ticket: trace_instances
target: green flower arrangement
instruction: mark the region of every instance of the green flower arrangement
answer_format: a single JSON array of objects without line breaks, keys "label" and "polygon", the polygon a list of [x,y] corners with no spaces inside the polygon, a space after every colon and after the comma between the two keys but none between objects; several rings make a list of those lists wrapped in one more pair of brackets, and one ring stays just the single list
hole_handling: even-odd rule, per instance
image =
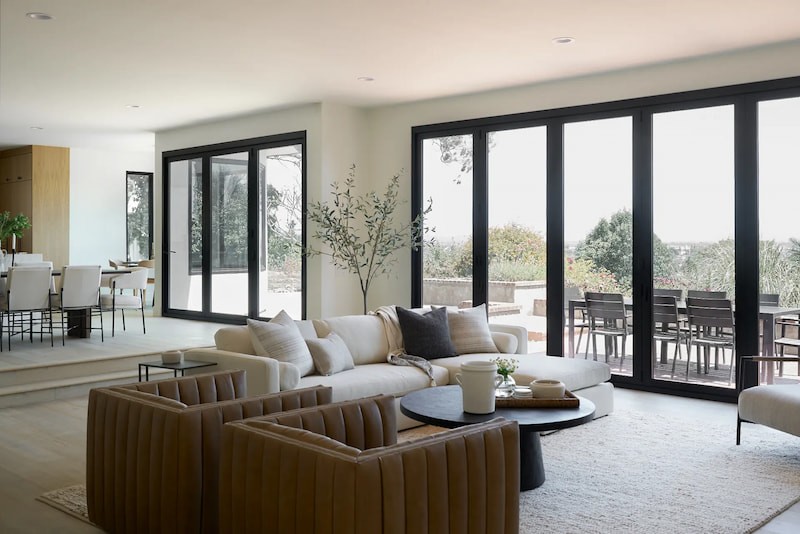
[{"label": "green flower arrangement", "polygon": [[507,380],[510,374],[512,374],[517,368],[519,364],[518,360],[513,358],[503,358],[499,357],[491,360],[492,362],[496,363],[497,367],[497,374],[503,376],[504,380]]}]

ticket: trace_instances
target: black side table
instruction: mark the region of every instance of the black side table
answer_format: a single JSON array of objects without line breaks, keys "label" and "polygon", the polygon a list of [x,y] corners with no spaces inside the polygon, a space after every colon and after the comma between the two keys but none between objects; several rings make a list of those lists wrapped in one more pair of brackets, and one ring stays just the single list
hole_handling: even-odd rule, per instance
[{"label": "black side table", "polygon": [[145,375],[145,381],[149,381],[149,367],[157,368],[170,369],[174,371],[174,377],[178,377],[178,373],[180,370],[181,376],[185,376],[185,370],[213,366],[218,364],[215,362],[208,362],[188,360],[184,360],[179,363],[164,363],[161,361],[156,361],[141,363],[139,365],[139,381],[142,382],[142,370],[144,367]]}]

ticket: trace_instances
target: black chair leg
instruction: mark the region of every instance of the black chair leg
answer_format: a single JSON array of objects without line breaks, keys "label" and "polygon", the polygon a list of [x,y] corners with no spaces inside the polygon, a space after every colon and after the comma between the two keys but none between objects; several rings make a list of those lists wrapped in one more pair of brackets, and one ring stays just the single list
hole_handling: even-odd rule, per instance
[{"label": "black chair leg", "polygon": [[740,445],[741,429],[741,425],[742,421],[740,417],[739,418],[737,414],[737,422],[736,441],[736,445]]}]

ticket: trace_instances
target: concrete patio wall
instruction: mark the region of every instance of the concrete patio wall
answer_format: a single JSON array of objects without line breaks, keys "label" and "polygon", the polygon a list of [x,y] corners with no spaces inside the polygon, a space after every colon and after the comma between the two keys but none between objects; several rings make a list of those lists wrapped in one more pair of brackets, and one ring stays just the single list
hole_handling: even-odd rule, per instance
[{"label": "concrete patio wall", "polygon": [[[534,311],[534,301],[546,299],[546,281],[529,281],[511,282],[489,281],[489,302],[511,303],[523,306],[520,312],[523,315],[532,315]],[[459,306],[463,301],[472,301],[472,280],[464,279],[430,279],[424,279],[423,300],[425,304],[433,304],[453,306]]]}]

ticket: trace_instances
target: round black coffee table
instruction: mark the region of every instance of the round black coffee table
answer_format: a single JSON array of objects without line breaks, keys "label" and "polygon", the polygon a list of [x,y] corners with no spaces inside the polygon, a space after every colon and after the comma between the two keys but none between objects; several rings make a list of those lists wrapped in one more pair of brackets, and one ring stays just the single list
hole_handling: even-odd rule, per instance
[{"label": "round black coffee table", "polygon": [[539,432],[574,427],[592,420],[595,412],[595,405],[588,399],[580,398],[580,406],[575,408],[497,408],[493,413],[482,415],[464,413],[462,405],[462,393],[459,385],[426,388],[406,394],[400,401],[400,409],[403,414],[418,421],[447,428],[453,428],[485,421],[498,417],[517,421],[520,429],[520,486],[522,491],[533,489],[542,485],[545,480],[545,476]]}]

